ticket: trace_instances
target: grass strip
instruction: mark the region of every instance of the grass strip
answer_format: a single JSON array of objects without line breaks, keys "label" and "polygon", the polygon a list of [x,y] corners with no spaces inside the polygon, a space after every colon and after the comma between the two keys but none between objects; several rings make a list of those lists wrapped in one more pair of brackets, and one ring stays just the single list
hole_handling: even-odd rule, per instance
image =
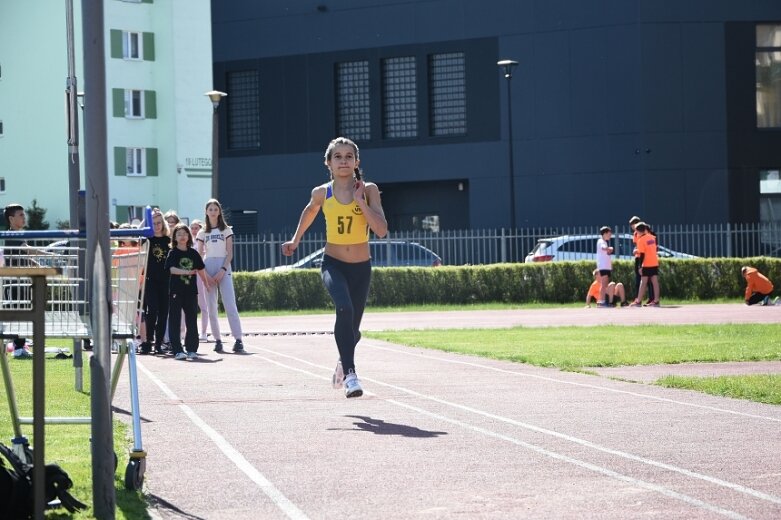
[{"label": "grass strip", "polygon": [[[51,519],[83,519],[94,518],[92,507],[92,476],[90,439],[91,425],[46,425],[45,456],[47,463],[57,463],[67,472],[75,484],[70,493],[79,500],[89,505],[89,509],[74,515],[69,514],[64,508],[47,511],[46,518]],[[84,392],[77,392],[74,388],[74,370],[71,360],[46,359],[46,416],[90,416],[89,373],[88,362],[84,368]],[[149,519],[146,503],[141,491],[127,491],[124,486],[124,475],[128,460],[129,445],[129,427],[121,421],[114,420],[114,445],[119,461],[115,476],[116,498],[116,519]],[[9,354],[8,359],[20,416],[32,416],[32,362],[28,360],[15,360]],[[0,383],[0,441],[9,446],[13,433],[5,386]],[[29,438],[34,449],[35,445],[31,425],[22,425],[22,434]]]},{"label": "grass strip", "polygon": [[667,376],[658,380],[656,384],[669,388],[689,389],[715,395],[755,401],[768,404],[781,405],[781,374],[754,374],[753,375],[706,377],[693,377]]},{"label": "grass strip", "polygon": [[364,336],[394,343],[543,366],[572,370],[588,367],[608,367],[632,365],[669,364],[689,362],[762,361],[781,359],[781,324],[723,324],[719,325],[683,325],[669,326],[647,325],[633,326],[567,327],[484,329],[415,330],[365,332]]},{"label": "grass strip", "polygon": [[[492,310],[519,310],[542,309],[559,309],[566,308],[579,309],[584,307],[584,301],[579,301],[568,303],[535,302],[529,303],[514,303],[492,302],[469,304],[422,304],[399,306],[369,306],[365,312],[374,313],[413,312],[436,312],[459,311]],[[286,310],[244,310],[240,312],[240,317],[266,317],[317,314],[333,314],[335,310],[331,307],[325,308],[319,307],[312,309]],[[720,304],[728,303],[733,304],[743,303],[734,299],[721,298],[717,299],[697,301],[669,299],[664,299],[663,305]],[[225,318],[224,312],[220,312],[219,316]]]}]

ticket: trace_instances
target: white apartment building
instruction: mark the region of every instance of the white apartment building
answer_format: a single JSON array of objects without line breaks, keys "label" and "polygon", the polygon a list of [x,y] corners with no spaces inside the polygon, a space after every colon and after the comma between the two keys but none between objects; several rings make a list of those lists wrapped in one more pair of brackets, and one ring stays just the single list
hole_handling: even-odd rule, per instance
[{"label": "white apartment building", "polygon": [[[184,219],[203,218],[203,207],[211,192],[212,103],[203,93],[212,89],[212,65],[210,0],[104,0],[109,202],[111,219],[120,222],[130,221],[146,205],[158,206],[164,211],[174,209]],[[16,202],[30,208],[33,199],[47,211],[46,218],[52,228],[69,218],[68,157],[65,114],[65,91],[67,71],[65,4],[62,0],[43,0],[33,2],[11,1],[0,5],[0,205]],[[80,0],[74,0],[76,73],[79,90],[84,90]],[[89,91],[83,97],[84,110],[89,110]],[[80,140],[82,154],[88,144]],[[84,188],[84,171],[80,187]]]}]

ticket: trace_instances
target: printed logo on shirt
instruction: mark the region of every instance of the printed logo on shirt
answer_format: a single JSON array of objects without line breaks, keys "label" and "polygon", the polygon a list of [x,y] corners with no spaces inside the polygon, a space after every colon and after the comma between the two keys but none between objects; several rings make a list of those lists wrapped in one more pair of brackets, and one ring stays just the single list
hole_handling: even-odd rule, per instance
[{"label": "printed logo on shirt", "polygon": [[157,245],[156,244],[153,248],[151,253],[157,262],[164,262],[166,258],[167,254],[167,251],[166,251],[161,247]]},{"label": "printed logo on shirt", "polygon": [[362,211],[360,207],[356,204],[355,204],[352,209],[352,213],[356,215],[361,215],[362,213]]},{"label": "printed logo on shirt", "polygon": [[[194,261],[190,258],[185,257],[180,259],[178,268],[185,270],[192,270],[194,266]],[[191,275],[179,275],[182,282],[186,285],[190,285],[191,281]]]},{"label": "printed logo on shirt", "polygon": [[213,232],[207,237],[210,242],[224,242],[225,238],[221,232],[217,231],[218,232]]}]

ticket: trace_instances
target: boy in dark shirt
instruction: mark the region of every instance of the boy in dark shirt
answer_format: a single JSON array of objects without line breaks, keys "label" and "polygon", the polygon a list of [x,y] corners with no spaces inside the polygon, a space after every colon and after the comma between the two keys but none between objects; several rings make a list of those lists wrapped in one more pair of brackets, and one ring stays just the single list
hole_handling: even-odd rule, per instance
[{"label": "boy in dark shirt", "polygon": [[[27,242],[22,239],[5,239],[4,246],[5,263],[11,267],[26,267],[38,265],[34,259],[24,257],[30,252]],[[7,205],[4,209],[4,216],[9,231],[23,231],[26,223],[26,216],[24,206],[14,203]],[[13,357],[19,359],[25,359],[33,357],[25,347],[27,339],[18,337],[13,340],[14,349]],[[18,283],[11,283],[5,290],[5,299],[14,305],[23,297],[22,290]]]},{"label": "boy in dark shirt", "polygon": [[[168,322],[172,347],[176,360],[197,359],[197,351],[199,343],[197,324],[198,305],[196,275],[201,277],[204,287],[209,290],[208,280],[204,271],[205,265],[199,253],[193,247],[193,238],[188,226],[183,223],[179,223],[174,228],[172,236],[175,245],[168,254],[164,268],[170,271]],[[181,339],[178,332],[181,328],[181,316],[184,312],[186,329],[185,342],[186,355],[182,349]]]}]

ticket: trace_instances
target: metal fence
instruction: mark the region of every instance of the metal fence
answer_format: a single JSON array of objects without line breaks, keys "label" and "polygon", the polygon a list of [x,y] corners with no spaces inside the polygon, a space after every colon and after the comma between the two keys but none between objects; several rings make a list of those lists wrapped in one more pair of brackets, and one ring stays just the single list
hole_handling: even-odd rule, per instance
[{"label": "metal fence", "polygon": [[[389,232],[385,240],[403,240],[418,243],[432,250],[442,258],[443,265],[471,265],[513,262],[523,262],[540,239],[568,235],[598,235],[598,226],[526,228],[520,229],[457,230],[436,232],[420,231]],[[701,257],[724,257],[781,256],[781,222],[770,223],[679,225],[662,225],[653,228],[661,245],[672,250]],[[280,246],[291,235],[270,233],[257,235],[236,235],[234,245],[234,271],[251,271],[291,264],[322,247],[326,241],[323,233],[308,233],[302,241],[295,255],[289,258],[281,254]],[[611,226],[615,235],[632,232],[628,225]]]}]

